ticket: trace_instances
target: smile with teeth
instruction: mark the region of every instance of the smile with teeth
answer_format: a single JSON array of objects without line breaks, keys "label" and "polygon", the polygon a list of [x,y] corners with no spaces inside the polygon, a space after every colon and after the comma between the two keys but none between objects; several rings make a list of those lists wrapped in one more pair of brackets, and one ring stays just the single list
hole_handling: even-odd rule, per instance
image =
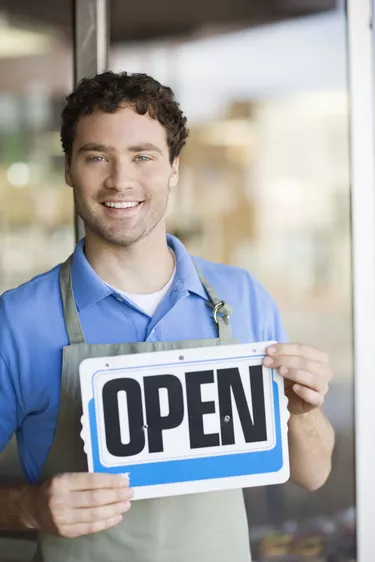
[{"label": "smile with teeth", "polygon": [[139,202],[133,201],[129,201],[127,202],[104,202],[104,204],[106,207],[122,209],[130,208],[135,207],[139,204],[141,203]]}]

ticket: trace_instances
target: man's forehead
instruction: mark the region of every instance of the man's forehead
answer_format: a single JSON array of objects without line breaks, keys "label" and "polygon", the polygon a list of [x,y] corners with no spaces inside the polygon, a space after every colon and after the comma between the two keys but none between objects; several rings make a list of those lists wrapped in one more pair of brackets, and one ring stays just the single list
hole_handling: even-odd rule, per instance
[{"label": "man's forehead", "polygon": [[163,149],[167,144],[167,136],[165,128],[155,119],[151,117],[148,113],[141,115],[131,108],[121,108],[112,113],[106,112],[99,109],[90,114],[82,116],[77,120],[75,139],[75,143],[83,143],[112,144],[114,138],[118,142],[125,144],[138,145],[148,143],[154,144]]}]

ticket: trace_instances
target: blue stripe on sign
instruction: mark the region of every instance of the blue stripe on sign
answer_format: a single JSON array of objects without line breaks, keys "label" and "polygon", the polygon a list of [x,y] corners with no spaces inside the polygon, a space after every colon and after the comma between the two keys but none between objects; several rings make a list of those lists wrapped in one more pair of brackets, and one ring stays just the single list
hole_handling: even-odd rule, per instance
[{"label": "blue stripe on sign", "polygon": [[282,468],[283,464],[280,418],[279,398],[277,382],[273,381],[274,408],[275,412],[276,444],[272,450],[241,453],[237,453],[225,455],[158,462],[115,467],[106,467],[100,462],[95,410],[93,398],[89,404],[89,410],[94,472],[121,473],[130,472],[132,486],[145,486],[229,477],[257,474],[266,474],[276,472]]}]

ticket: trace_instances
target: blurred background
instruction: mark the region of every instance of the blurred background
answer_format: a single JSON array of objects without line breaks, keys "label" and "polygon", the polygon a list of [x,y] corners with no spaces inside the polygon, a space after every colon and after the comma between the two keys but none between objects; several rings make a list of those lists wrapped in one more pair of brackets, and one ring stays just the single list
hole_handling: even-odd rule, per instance
[{"label": "blurred background", "polygon": [[[324,408],[338,433],[332,474],[324,488],[312,494],[291,485],[245,490],[254,562],[353,562],[356,558],[355,535],[353,377],[349,152],[346,16],[343,2],[328,0],[194,0],[182,5],[165,0],[132,4],[110,0],[110,68],[116,71],[145,72],[173,88],[189,121],[190,138],[182,156],[180,183],[172,198],[169,213],[169,230],[180,238],[192,253],[248,269],[268,288],[280,307],[290,340],[306,342],[329,352],[336,377]],[[73,87],[73,7],[68,0],[47,4],[42,0],[0,0],[0,294],[63,261],[75,246],[73,194],[64,181],[64,163],[59,137],[60,113],[66,96]],[[33,543],[8,534],[4,538],[4,560],[29,560]],[[4,479],[18,475],[14,442],[0,457],[0,471]]]}]

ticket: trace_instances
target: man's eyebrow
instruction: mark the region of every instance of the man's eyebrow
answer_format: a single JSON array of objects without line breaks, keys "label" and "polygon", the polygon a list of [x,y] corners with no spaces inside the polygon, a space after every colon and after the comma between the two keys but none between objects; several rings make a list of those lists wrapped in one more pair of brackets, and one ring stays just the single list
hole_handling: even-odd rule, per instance
[{"label": "man's eyebrow", "polygon": [[106,145],[94,143],[89,143],[84,145],[79,148],[78,153],[91,152],[91,151],[96,152],[105,152],[107,153],[113,151],[113,147]]},{"label": "man's eyebrow", "polygon": [[[78,153],[93,152],[104,152],[106,153],[115,151],[112,146],[95,143],[87,143],[79,148]],[[151,143],[141,143],[143,144],[129,146],[127,150],[130,152],[135,153],[145,151],[151,151],[156,152],[162,155],[164,154],[163,150],[159,148],[155,145]]]},{"label": "man's eyebrow", "polygon": [[153,151],[163,155],[163,150],[159,148],[155,145],[151,143],[142,143],[142,144],[130,146],[128,149],[131,152],[136,152],[149,151]]}]

